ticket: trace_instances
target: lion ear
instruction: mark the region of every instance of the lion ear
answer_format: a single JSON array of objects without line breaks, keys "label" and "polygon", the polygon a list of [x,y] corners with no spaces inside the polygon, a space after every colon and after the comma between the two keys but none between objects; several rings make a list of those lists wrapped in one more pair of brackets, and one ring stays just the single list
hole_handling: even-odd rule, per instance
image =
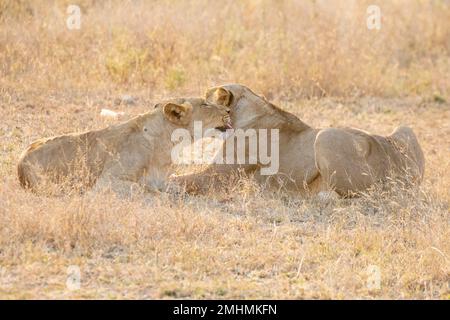
[{"label": "lion ear", "polygon": [[229,107],[231,104],[233,96],[231,92],[229,90],[225,89],[222,87],[218,87],[214,88],[208,89],[205,95],[207,101],[216,104]]},{"label": "lion ear", "polygon": [[167,103],[163,106],[163,113],[166,118],[171,122],[178,125],[186,125],[190,122],[192,118],[193,108],[191,104],[187,102],[183,104]]}]

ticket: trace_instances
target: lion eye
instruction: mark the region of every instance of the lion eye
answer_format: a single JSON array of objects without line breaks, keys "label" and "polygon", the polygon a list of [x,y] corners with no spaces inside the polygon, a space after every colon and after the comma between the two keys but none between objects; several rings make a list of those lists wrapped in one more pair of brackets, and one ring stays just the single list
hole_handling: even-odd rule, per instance
[{"label": "lion eye", "polygon": [[148,130],[145,126],[143,130],[145,132],[147,132]]}]

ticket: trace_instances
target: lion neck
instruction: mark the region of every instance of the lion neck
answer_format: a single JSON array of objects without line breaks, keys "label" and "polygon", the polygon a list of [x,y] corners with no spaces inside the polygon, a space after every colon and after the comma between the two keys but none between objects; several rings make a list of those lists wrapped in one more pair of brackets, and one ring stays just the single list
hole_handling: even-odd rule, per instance
[{"label": "lion neck", "polygon": [[257,108],[264,111],[254,117],[251,122],[248,126],[249,127],[257,129],[278,129],[282,133],[301,132],[312,128],[306,124],[293,114],[283,110],[282,109],[267,101],[262,102]]},{"label": "lion neck", "polygon": [[143,138],[142,133],[138,133],[142,136],[142,143],[145,144],[145,148],[150,152],[149,162],[154,169],[158,168],[164,171],[171,166],[171,151],[175,144],[171,138],[173,131],[179,127],[169,121],[164,116],[161,109],[144,116],[146,117],[145,122],[145,126],[147,129],[146,138]]},{"label": "lion neck", "polygon": [[[148,155],[149,166],[153,168],[163,168],[170,166],[170,153],[174,144],[171,140],[171,135],[176,126],[168,121],[163,115],[161,110],[156,110],[135,117],[125,122],[104,129],[99,132],[101,141],[107,148],[108,152],[119,153],[125,150],[131,145],[139,146],[142,150],[142,152]],[[143,129],[144,123],[147,130],[145,138],[143,134]]]}]

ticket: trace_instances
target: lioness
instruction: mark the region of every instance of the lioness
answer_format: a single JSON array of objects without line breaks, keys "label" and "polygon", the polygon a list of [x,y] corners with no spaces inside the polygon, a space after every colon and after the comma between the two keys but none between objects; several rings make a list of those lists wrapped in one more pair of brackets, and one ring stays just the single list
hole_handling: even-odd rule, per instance
[{"label": "lioness", "polygon": [[229,107],[209,103],[199,97],[189,99],[176,99],[163,103],[157,104],[153,110],[135,117],[125,122],[99,130],[68,134],[49,138],[40,139],[34,142],[22,153],[18,165],[18,177],[22,186],[37,192],[45,192],[49,182],[54,185],[66,185],[73,186],[77,184],[87,188],[95,185],[95,190],[107,187],[121,193],[129,190],[131,186],[137,183],[149,188],[161,188],[167,176],[171,163],[171,151],[173,144],[171,137],[172,132],[178,128],[185,128],[193,135],[194,121],[201,121],[203,129],[218,128],[222,130],[226,127],[230,127]]},{"label": "lioness", "polygon": [[[413,131],[407,127],[397,127],[391,135],[384,137],[370,134],[361,130],[346,128],[315,129],[302,122],[298,117],[277,107],[245,86],[237,84],[231,84],[208,89],[206,93],[207,101],[230,107],[234,128],[275,129],[279,129],[279,173],[269,177],[259,175],[260,164],[248,165],[213,164],[201,173],[171,177],[174,182],[185,185],[188,191],[199,191],[213,185],[212,181],[220,182],[220,176],[230,176],[231,172],[242,169],[247,173],[253,173],[260,182],[275,181],[277,186],[282,185],[286,190],[319,192],[334,189],[338,194],[346,196],[364,190],[377,181],[383,180],[390,176],[407,177],[416,182],[421,182],[424,172],[424,155]],[[232,135],[227,139],[235,139]],[[214,181],[209,178],[215,176]]]}]

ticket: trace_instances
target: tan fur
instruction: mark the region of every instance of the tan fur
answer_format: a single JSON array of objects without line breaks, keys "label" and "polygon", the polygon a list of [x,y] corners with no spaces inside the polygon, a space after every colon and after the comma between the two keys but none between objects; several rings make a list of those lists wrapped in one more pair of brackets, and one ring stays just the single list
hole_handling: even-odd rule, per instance
[{"label": "tan fur", "polygon": [[135,117],[125,122],[102,129],[79,133],[74,133],[48,138],[40,139],[32,143],[22,154],[18,163],[18,177],[22,186],[39,193],[48,193],[50,185],[56,185],[56,189],[60,191],[63,186],[71,188],[79,186],[83,189],[95,186],[95,190],[107,188],[111,188],[118,192],[125,192],[136,183],[151,189],[161,187],[169,173],[171,162],[170,152],[172,148],[171,135],[176,128],[187,128],[193,135],[193,121],[202,121],[203,129],[222,127],[224,123],[224,118],[228,116],[229,109],[224,106],[209,104],[203,99],[192,98],[190,99],[178,99],[157,105],[154,110]]},{"label": "tan fur", "polygon": [[420,146],[412,130],[406,127],[399,127],[388,137],[373,135],[360,130],[348,128],[340,129],[334,128],[319,130],[307,125],[294,115],[275,106],[262,97],[257,95],[248,88],[238,84],[232,84],[209,89],[206,94],[206,99],[214,103],[223,103],[231,108],[231,115],[234,127],[243,129],[254,128],[279,129],[280,142],[279,149],[280,163],[278,175],[266,177],[258,175],[260,165],[212,165],[202,172],[173,178],[176,183],[186,184],[188,191],[199,191],[211,185],[209,178],[214,175],[214,181],[219,182],[221,176],[229,177],[231,172],[242,169],[247,173],[254,173],[257,179],[262,183],[268,182],[272,185],[291,191],[309,191],[314,193],[332,188],[342,195],[346,195],[363,190],[377,181],[383,180],[390,176],[403,177],[408,176],[412,181],[421,182],[424,171],[424,157]]}]

